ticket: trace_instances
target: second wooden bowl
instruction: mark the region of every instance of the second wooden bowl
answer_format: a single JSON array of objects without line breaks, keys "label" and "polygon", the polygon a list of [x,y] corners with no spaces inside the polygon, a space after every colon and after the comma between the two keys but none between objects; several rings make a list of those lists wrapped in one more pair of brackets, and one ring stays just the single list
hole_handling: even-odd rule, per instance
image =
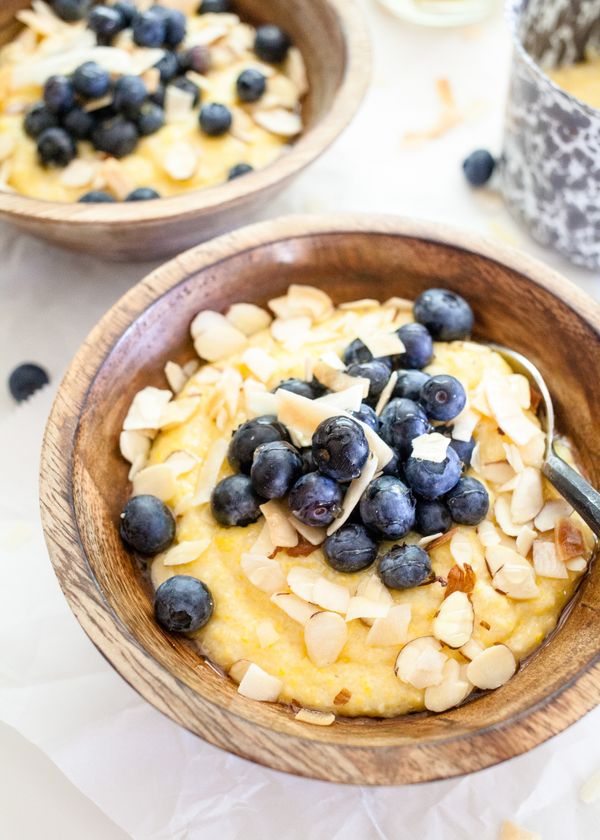
[{"label": "second wooden bowl", "polygon": [[414,296],[432,285],[449,287],[465,295],[476,310],[477,337],[514,347],[538,364],[550,385],[556,405],[558,428],[574,440],[592,482],[600,485],[599,392],[590,379],[590,372],[600,369],[600,308],[579,290],[542,265],[516,253],[434,225],[389,218],[298,218],[250,226],[190,251],[151,274],[108,312],[81,348],[62,383],[49,421],[43,450],[41,496],[44,529],[54,567],[68,601],[86,632],[123,677],[162,712],[215,745],[277,769],[326,780],[366,784],[396,784],[444,778],[481,769],[530,749],[573,723],[600,701],[600,567],[593,566],[559,632],[502,688],[440,715],[411,715],[389,720],[346,719],[326,729],[302,724],[283,705],[255,703],[237,694],[235,685],[217,674],[186,639],[166,636],[153,620],[151,596],[119,539],[117,519],[130,491],[126,466],[118,451],[118,435],[132,396],[145,385],[164,386],[163,366],[166,360],[182,361],[193,356],[188,327],[195,313],[205,308],[223,310],[236,301],[266,302],[295,282],[323,286],[337,302],[365,297]]},{"label": "second wooden bowl", "polygon": [[[358,108],[368,85],[371,65],[370,45],[363,18],[352,0],[236,0],[235,7],[241,17],[255,23],[269,22],[281,25],[291,36],[305,58],[310,89],[303,103],[304,132],[291,148],[267,167],[222,185],[155,201],[111,204],[87,204],[47,202],[0,191],[0,218],[34,235],[70,249],[95,254],[105,259],[145,261],[173,255],[197,243],[240,225],[285,187],[307,166],[323,153],[347,126]],[[18,30],[14,16],[17,11],[30,6],[30,0],[2,0],[0,11],[0,45],[8,42]]]}]

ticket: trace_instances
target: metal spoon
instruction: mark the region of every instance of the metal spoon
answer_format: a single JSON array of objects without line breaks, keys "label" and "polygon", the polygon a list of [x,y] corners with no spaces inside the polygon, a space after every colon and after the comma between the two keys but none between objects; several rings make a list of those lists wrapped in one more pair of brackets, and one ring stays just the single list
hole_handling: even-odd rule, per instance
[{"label": "metal spoon", "polygon": [[489,346],[503,357],[515,372],[522,374],[535,385],[542,397],[543,415],[541,419],[545,427],[546,439],[546,449],[542,472],[563,497],[577,512],[594,532],[596,536],[600,536],[600,493],[595,489],[576,471],[559,456],[554,449],[555,421],[553,405],[549,390],[541,373],[528,358],[517,352],[497,344],[490,343]]}]

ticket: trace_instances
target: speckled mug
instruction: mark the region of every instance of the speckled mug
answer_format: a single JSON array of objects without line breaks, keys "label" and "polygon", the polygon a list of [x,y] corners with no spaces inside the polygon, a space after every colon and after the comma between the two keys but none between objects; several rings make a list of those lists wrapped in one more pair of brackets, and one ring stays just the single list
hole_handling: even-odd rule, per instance
[{"label": "speckled mug", "polygon": [[575,263],[596,269],[600,268],[600,111],[581,102],[554,84],[543,70],[582,59],[587,47],[600,49],[600,0],[508,0],[508,14],[514,40],[514,54],[506,120],[501,175],[502,190],[510,210],[523,222],[538,241],[559,251]]}]

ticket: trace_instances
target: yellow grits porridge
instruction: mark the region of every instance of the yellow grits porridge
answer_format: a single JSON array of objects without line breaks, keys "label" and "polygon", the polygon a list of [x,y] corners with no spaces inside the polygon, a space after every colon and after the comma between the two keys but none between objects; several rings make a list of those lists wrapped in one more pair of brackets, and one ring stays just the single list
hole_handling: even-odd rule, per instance
[{"label": "yellow grits porridge", "polygon": [[559,67],[548,72],[549,77],[560,87],[568,93],[585,103],[600,110],[600,56],[591,56],[584,61],[568,66]]},{"label": "yellow grits porridge", "polygon": [[[286,295],[269,302],[270,312],[250,304],[236,304],[225,314],[202,311],[190,326],[195,348],[204,363],[166,364],[167,388],[146,388],[136,395],[124,423],[120,451],[131,464],[132,503],[154,495],[171,511],[177,524],[174,542],[148,559],[158,621],[169,629],[176,612],[164,613],[162,593],[177,575],[209,591],[211,602],[194,637],[202,653],[232,676],[246,697],[292,704],[307,722],[329,724],[335,715],[388,717],[428,709],[437,713],[464,701],[474,690],[500,687],[552,631],[589,563],[595,543],[589,529],[540,474],[545,445],[528,380],[513,372],[497,352],[470,340],[469,304],[451,293],[432,289],[416,300],[414,312],[426,326],[414,327],[413,303],[399,298],[350,302],[335,308],[326,293],[309,286],[291,286]],[[243,474],[248,421],[265,415],[289,433],[287,444],[275,436],[253,452],[250,476]],[[428,318],[427,305],[456,298],[464,321],[446,332]],[[313,492],[343,492],[343,500],[333,513],[299,504],[308,481]],[[307,460],[287,496],[280,494],[285,469],[301,452]],[[278,498],[256,498],[257,509],[239,526],[257,486],[263,493],[279,486]],[[287,459],[275,473],[260,470],[276,450]],[[407,364],[422,364],[420,396],[414,393],[415,370],[406,371]],[[406,411],[418,424],[404,440]],[[223,493],[232,481],[240,483],[242,495]],[[385,365],[384,387],[370,375]],[[359,547],[365,548],[360,570],[353,572]],[[334,437],[341,421],[351,438]],[[431,342],[431,333],[461,337]],[[337,460],[339,439],[349,460]],[[392,467],[394,452],[405,465]],[[380,513],[393,505],[389,521]],[[313,516],[329,518],[316,526]],[[562,454],[574,460],[566,445]]]},{"label": "yellow grits porridge", "polygon": [[[272,163],[302,130],[301,101],[308,88],[302,54],[277,27],[253,27],[231,12],[197,14],[199,0],[166,0],[164,13],[178,13],[181,30],[170,45],[134,23],[123,24],[109,40],[96,32],[106,23],[91,16],[100,8],[114,14],[112,4],[92,8],[87,18],[76,22],[63,21],[47,3],[40,1],[16,15],[25,26],[17,37],[0,51],[0,189],[40,199],[63,202],[125,200],[136,190],[153,190],[152,195],[137,194],[138,199],[178,195],[188,191],[216,185]],[[139,15],[152,15],[147,3],[138,2]]]}]

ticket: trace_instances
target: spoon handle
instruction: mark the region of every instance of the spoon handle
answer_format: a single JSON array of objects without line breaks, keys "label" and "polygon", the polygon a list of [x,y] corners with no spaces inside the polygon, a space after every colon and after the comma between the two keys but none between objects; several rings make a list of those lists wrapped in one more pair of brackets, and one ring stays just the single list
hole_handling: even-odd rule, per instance
[{"label": "spoon handle", "polygon": [[542,469],[543,473],[564,498],[575,509],[596,535],[600,537],[600,493],[596,490],[574,469],[555,453],[551,452]]}]

